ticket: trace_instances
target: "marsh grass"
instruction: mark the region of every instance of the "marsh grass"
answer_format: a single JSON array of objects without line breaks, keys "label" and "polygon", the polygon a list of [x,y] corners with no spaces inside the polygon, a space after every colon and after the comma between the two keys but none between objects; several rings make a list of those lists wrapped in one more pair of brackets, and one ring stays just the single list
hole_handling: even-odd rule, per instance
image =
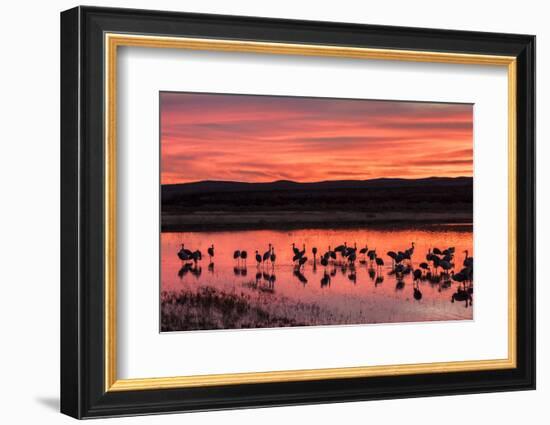
[{"label": "marsh grass", "polygon": [[279,298],[274,302],[275,295],[267,293],[228,292],[208,286],[204,286],[194,289],[187,289],[177,292],[161,292],[161,332],[174,331],[258,328],[285,327],[313,325],[331,323],[335,318],[323,311],[317,305],[293,301],[286,298]]}]

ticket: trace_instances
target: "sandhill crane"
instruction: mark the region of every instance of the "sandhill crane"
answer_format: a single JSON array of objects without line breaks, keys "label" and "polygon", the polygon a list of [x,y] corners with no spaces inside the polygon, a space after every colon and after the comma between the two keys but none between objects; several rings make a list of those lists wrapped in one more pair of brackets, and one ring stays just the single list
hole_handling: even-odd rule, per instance
[{"label": "sandhill crane", "polygon": [[468,257],[469,251],[467,250],[464,251],[465,255],[465,258],[463,262],[464,267],[471,268],[473,268],[473,257]]},{"label": "sandhill crane", "polygon": [[440,260],[439,263],[440,267],[444,270],[444,274],[447,275],[448,275],[449,270],[453,269],[452,268],[452,264],[449,262],[445,260]]},{"label": "sandhill crane", "polygon": [[271,244],[269,244],[269,247],[267,251],[265,252],[264,253],[262,259],[264,263],[269,260],[269,259],[271,255]]},{"label": "sandhill crane", "polygon": [[354,243],[354,247],[347,247],[345,250],[345,256],[348,257],[353,253],[356,253],[357,251],[357,245],[358,244]]},{"label": "sandhill crane", "polygon": [[177,255],[183,261],[187,261],[191,259],[193,253],[188,248],[187,250],[182,242],[181,247],[181,248]]},{"label": "sandhill crane", "polygon": [[376,249],[372,250],[369,250],[367,253],[367,255],[370,261],[370,262],[371,267],[373,262],[377,256],[376,253]]},{"label": "sandhill crane", "polygon": [[314,265],[316,262],[316,256],[317,252],[318,252],[316,247],[314,247],[312,248],[312,252],[314,259]]},{"label": "sandhill crane", "polygon": [[200,250],[197,250],[192,253],[192,260],[193,260],[195,264],[200,260],[202,259],[202,254]]},{"label": "sandhill crane", "polygon": [[454,273],[451,277],[454,281],[465,284],[467,277],[466,273],[463,272],[465,271],[462,271],[458,273]]},{"label": "sandhill crane", "polygon": [[395,266],[397,255],[397,253],[393,251],[388,251],[387,254],[392,260],[392,270]]},{"label": "sandhill crane", "polygon": [[446,255],[445,253],[442,259],[442,260],[450,263],[452,261],[453,257],[450,253],[447,253]]},{"label": "sandhill crane", "polygon": [[334,260],[336,259],[336,252],[333,250],[331,250],[331,246],[329,244],[328,249],[329,258],[330,258]]},{"label": "sandhill crane", "polygon": [[244,263],[246,267],[247,252],[246,250],[242,250],[240,253],[240,258],[245,261],[244,262]]},{"label": "sandhill crane", "polygon": [[186,261],[190,258],[189,257],[183,250],[180,250],[177,254],[181,261]]},{"label": "sandhill crane", "polygon": [[363,257],[364,260],[365,256],[365,255],[368,251],[368,247],[366,244],[365,247],[361,248],[359,252]]},{"label": "sandhill crane", "polygon": [[399,264],[395,266],[395,271],[396,275],[402,275],[405,271],[406,269],[404,265],[403,264]]},{"label": "sandhill crane", "polygon": [[336,252],[341,252],[347,248],[347,244],[346,241],[343,245],[339,245],[333,250]]},{"label": "sandhill crane", "polygon": [[212,261],[212,257],[214,257],[214,246],[212,243],[211,247],[209,247],[207,251],[209,256],[210,264]]},{"label": "sandhill crane", "polygon": [[273,268],[276,260],[276,256],[274,247],[272,245],[270,259],[272,266]]},{"label": "sandhill crane", "polygon": [[255,252],[255,258],[257,262],[258,267],[259,267],[262,261],[262,258],[257,249]]}]

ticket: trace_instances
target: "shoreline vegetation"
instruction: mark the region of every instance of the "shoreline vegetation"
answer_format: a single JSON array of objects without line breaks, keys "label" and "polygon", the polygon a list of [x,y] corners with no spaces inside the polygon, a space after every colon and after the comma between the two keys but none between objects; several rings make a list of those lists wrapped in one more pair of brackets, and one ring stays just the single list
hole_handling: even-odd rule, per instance
[{"label": "shoreline vegetation", "polygon": [[[274,303],[269,300],[259,297],[255,298],[244,292],[228,292],[209,286],[203,286],[193,290],[182,290],[178,292],[171,292],[163,291],[160,298],[161,302],[161,332],[203,330],[264,328],[306,326],[326,321],[321,318],[321,311],[316,305],[284,299],[282,303]],[[284,311],[275,312],[276,305],[285,305]],[[254,285],[253,281],[248,285]]]},{"label": "shoreline vegetation", "polygon": [[[362,324],[395,323],[448,320],[471,320],[466,318],[448,316],[439,317],[435,310],[430,319],[412,315],[409,319],[393,320],[383,320],[372,315],[368,309],[362,311],[357,315],[341,312],[331,311],[311,302],[304,302],[277,295],[272,291],[251,281],[243,284],[243,289],[230,291],[207,285],[173,291],[162,291],[160,296],[161,332],[193,331],[200,330],[251,329],[312,326],[355,325]],[[457,295],[461,295],[460,290],[451,296],[453,304]],[[430,305],[423,305],[424,310],[430,309]],[[465,301],[457,298],[457,304]]]},{"label": "shoreline vegetation", "polygon": [[161,229],[164,232],[263,229],[334,228],[433,225],[448,223],[461,224],[470,229],[473,221],[473,179],[468,177],[448,178],[433,177],[425,179],[382,179],[359,181],[331,181],[312,183],[301,183],[286,181],[267,183],[250,183],[210,181],[161,186]]}]

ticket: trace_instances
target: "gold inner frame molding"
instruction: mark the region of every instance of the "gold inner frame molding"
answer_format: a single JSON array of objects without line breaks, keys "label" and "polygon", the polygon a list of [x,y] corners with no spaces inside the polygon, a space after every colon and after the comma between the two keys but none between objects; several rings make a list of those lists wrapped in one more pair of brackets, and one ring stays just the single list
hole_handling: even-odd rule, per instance
[{"label": "gold inner frame molding", "polygon": [[[105,273],[104,277],[105,293],[105,373],[104,377],[105,391],[124,391],[279,382],[366,377],[506,369],[516,367],[516,198],[516,58],[512,56],[501,56],[453,53],[298,44],[155,36],[106,33],[104,38],[105,54],[105,132],[104,136],[105,150]],[[370,366],[242,373],[127,379],[117,379],[116,268],[117,261],[116,250],[116,197],[117,75],[117,51],[120,46],[216,51],[351,58],[360,59],[393,60],[408,62],[425,62],[501,66],[507,68],[508,80],[508,357],[504,359]]]}]

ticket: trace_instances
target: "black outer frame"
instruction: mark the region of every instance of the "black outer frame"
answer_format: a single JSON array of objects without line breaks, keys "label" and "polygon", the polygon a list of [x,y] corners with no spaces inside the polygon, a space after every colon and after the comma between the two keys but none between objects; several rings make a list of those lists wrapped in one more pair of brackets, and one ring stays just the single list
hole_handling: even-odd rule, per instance
[{"label": "black outer frame", "polygon": [[[80,418],[302,404],[535,389],[535,36],[523,35],[363,25],[352,24],[108,8],[78,7],[61,13],[61,413]],[[254,384],[178,389],[114,392],[104,392],[104,161],[104,51],[103,34],[110,32],[329,45],[513,56],[517,58],[517,368],[506,370],[425,374],[296,382]]]}]

